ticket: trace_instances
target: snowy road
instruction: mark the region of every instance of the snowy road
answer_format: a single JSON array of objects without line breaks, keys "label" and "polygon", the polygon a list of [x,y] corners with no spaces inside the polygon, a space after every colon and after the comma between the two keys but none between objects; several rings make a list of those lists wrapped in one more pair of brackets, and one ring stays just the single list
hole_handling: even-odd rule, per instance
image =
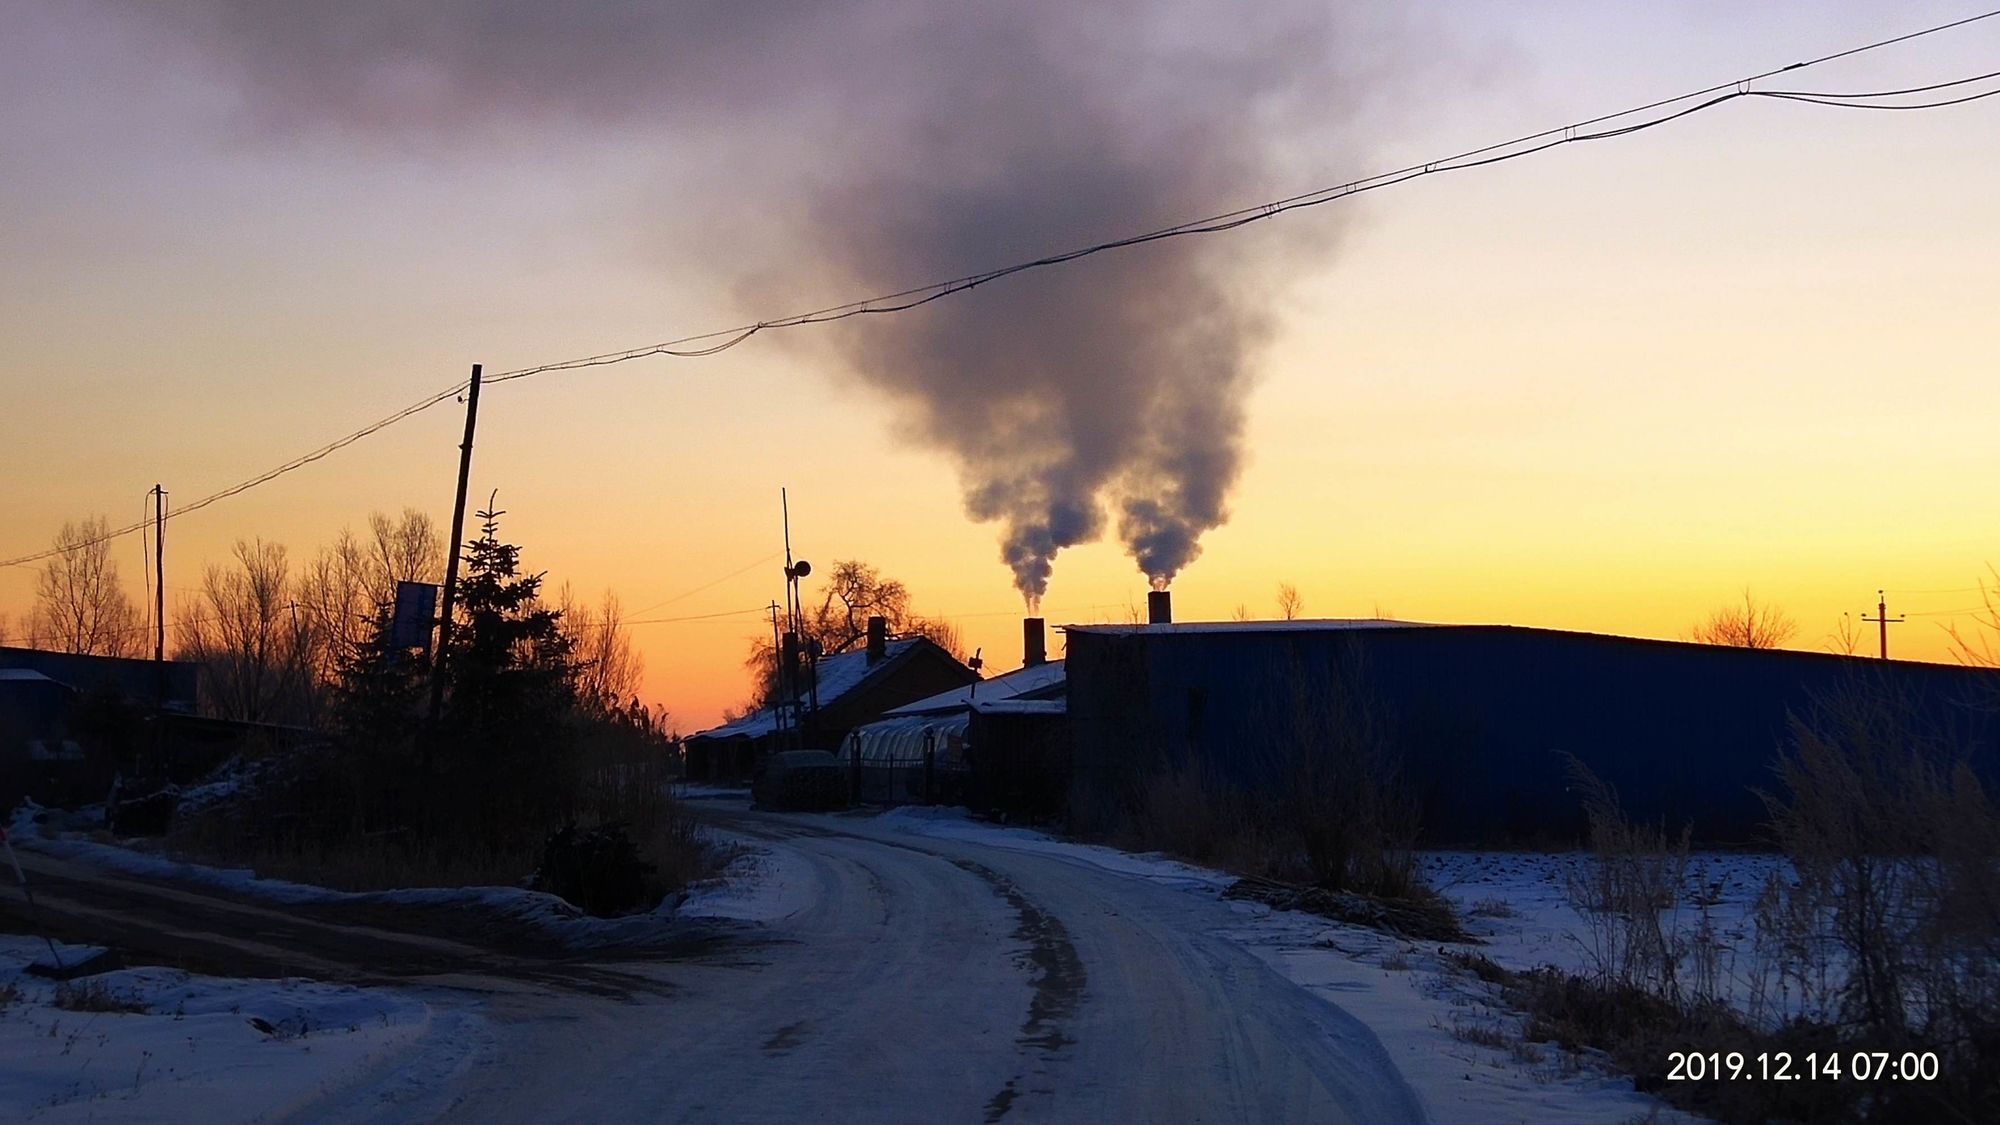
[{"label": "snowy road", "polygon": [[[617,966],[665,986],[618,1001],[572,992],[508,992],[490,1000],[495,1044],[442,1101],[450,1121],[1178,1121],[1420,1121],[1424,1111],[1372,1033],[1337,1008],[1280,977],[1259,958],[1215,934],[1233,920],[1223,903],[1102,870],[1068,858],[965,841],[901,836],[866,818],[777,816],[720,808],[710,814],[720,828],[760,840],[790,876],[796,910],[770,923],[768,937],[723,956]],[[364,1107],[365,1090],[339,1100]]]}]

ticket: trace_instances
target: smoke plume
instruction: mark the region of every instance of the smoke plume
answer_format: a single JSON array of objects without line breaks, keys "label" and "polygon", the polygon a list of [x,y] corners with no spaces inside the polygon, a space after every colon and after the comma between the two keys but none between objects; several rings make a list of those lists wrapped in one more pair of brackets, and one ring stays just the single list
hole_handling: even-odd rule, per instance
[{"label": "smoke plume", "polygon": [[[273,5],[255,0],[181,0],[135,10],[236,80],[256,121],[274,134],[318,126],[474,143],[537,129],[595,128],[660,138],[660,147],[710,167],[778,167],[782,175],[741,177],[706,213],[742,212],[730,226],[745,272],[715,279],[756,299],[752,315],[785,313],[823,296],[895,290],[1228,209],[1352,167],[1338,139],[1360,53],[1359,8],[1296,0],[1244,5],[1037,0],[958,5],[892,0],[551,4],[525,0],[356,0],[336,5]],[[1115,529],[1142,571],[1160,585],[1197,558],[1203,533],[1221,524],[1243,461],[1244,401],[1274,295],[1301,254],[1330,238],[1331,214],[1290,221],[1279,240],[1265,229],[1169,240],[1010,278],[911,312],[816,329],[854,375],[898,404],[909,432],[956,463],[969,516],[1001,525],[1001,556],[1031,604],[1046,591],[1057,554]]]}]

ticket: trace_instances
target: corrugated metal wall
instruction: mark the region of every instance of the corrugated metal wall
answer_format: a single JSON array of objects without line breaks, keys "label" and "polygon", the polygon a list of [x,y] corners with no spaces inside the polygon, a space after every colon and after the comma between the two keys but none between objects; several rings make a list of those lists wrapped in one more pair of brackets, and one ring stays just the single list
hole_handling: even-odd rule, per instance
[{"label": "corrugated metal wall", "polygon": [[1643,819],[1692,824],[1706,841],[1755,841],[1764,816],[1756,790],[1776,788],[1773,767],[1790,719],[1846,691],[1894,692],[1938,736],[1978,747],[1985,777],[2000,778],[2000,723],[1979,705],[2000,698],[2000,673],[1956,667],[1695,645],[1496,626],[1391,629],[1179,632],[1072,630],[1068,636],[1070,709],[1078,775],[1084,792],[1103,802],[1136,772],[1189,762],[1244,786],[1271,786],[1301,727],[1332,721],[1375,721],[1388,731],[1424,805],[1427,836],[1434,842],[1542,842],[1575,838],[1582,825],[1578,800],[1568,791],[1566,754],[1574,755],[1619,789],[1628,812]]}]

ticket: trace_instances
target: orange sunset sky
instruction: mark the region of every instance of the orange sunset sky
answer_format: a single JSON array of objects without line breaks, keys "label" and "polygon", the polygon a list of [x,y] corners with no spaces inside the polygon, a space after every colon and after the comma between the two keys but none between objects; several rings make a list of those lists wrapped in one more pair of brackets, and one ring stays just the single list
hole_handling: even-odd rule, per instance
[{"label": "orange sunset sky", "polygon": [[[1297,584],[1309,615],[1505,623],[1674,638],[1746,587],[1798,620],[1797,648],[1824,648],[1842,613],[1868,614],[1888,588],[1895,655],[1949,661],[1946,624],[1967,628],[2000,553],[1999,98],[1925,113],[1868,113],[1745,99],[1645,133],[1412,183],[1264,223],[1244,246],[1285,263],[1268,297],[1271,328],[1250,354],[1243,464],[1223,523],[1172,586],[1180,620],[1271,613],[1278,582]],[[664,124],[628,111],[387,127],[270,115],[262,86],[119,6],[31,2],[0,15],[0,202],[0,461],[6,476],[0,557],[42,549],[68,517],[137,521],[154,481],[188,500],[261,472],[464,377],[647,343],[867,294],[799,259],[761,224],[818,190],[812,151],[757,138],[793,136],[770,100]],[[909,585],[918,611],[952,618],[997,671],[1019,663],[1021,605],[989,525],[967,518],[953,460],[913,433],[906,408],[857,376],[830,332],[808,326],[704,359],[651,359],[494,385],[483,398],[471,494],[495,490],[526,563],[588,595],[611,587],[638,618],[746,613],[635,626],[649,696],[695,730],[747,695],[743,656],[780,584],[779,487],[790,490],[794,550],[817,565],[858,556]],[[1326,65],[1344,100],[1290,134],[1218,210],[1446,154],[1972,13],[1965,3],[1671,3],[1420,5],[1368,20]],[[447,524],[462,416],[449,402],[272,483],[168,524],[169,615],[238,536],[277,540],[299,560],[373,511],[420,507]],[[2000,20],[1811,71],[1814,87],[1865,91],[2000,70]],[[1044,609],[1051,623],[1123,619],[1147,581],[1110,535],[1059,554]],[[33,568],[0,569],[0,608],[17,628],[33,596]],[[128,536],[113,551],[136,601],[142,544]],[[1104,238],[1194,215],[1133,215]]]}]

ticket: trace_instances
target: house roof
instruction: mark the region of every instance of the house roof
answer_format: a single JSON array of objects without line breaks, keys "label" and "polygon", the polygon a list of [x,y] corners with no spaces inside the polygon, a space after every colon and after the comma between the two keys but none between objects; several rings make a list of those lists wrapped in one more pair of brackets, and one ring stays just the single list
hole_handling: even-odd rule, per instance
[{"label": "house roof", "polygon": [[1066,689],[1064,661],[1057,660],[1026,667],[963,687],[949,690],[893,709],[885,713],[885,718],[940,713],[963,709],[975,701],[1047,698]]},{"label": "house roof", "polygon": [[971,710],[984,715],[1061,715],[1067,713],[1067,701],[1062,699],[1033,700],[1029,699],[1007,699],[989,700],[981,698],[972,702]]},{"label": "house roof", "polygon": [[[839,699],[898,665],[904,658],[928,642],[924,637],[912,636],[889,639],[884,659],[869,664],[866,649],[856,649],[823,658],[817,662],[817,698],[822,711]],[[695,734],[694,738],[759,738],[777,730],[777,707],[764,707],[741,718]]]},{"label": "house roof", "polygon": [[39,672],[27,669],[9,668],[0,668],[0,682],[56,682],[49,677]]}]

